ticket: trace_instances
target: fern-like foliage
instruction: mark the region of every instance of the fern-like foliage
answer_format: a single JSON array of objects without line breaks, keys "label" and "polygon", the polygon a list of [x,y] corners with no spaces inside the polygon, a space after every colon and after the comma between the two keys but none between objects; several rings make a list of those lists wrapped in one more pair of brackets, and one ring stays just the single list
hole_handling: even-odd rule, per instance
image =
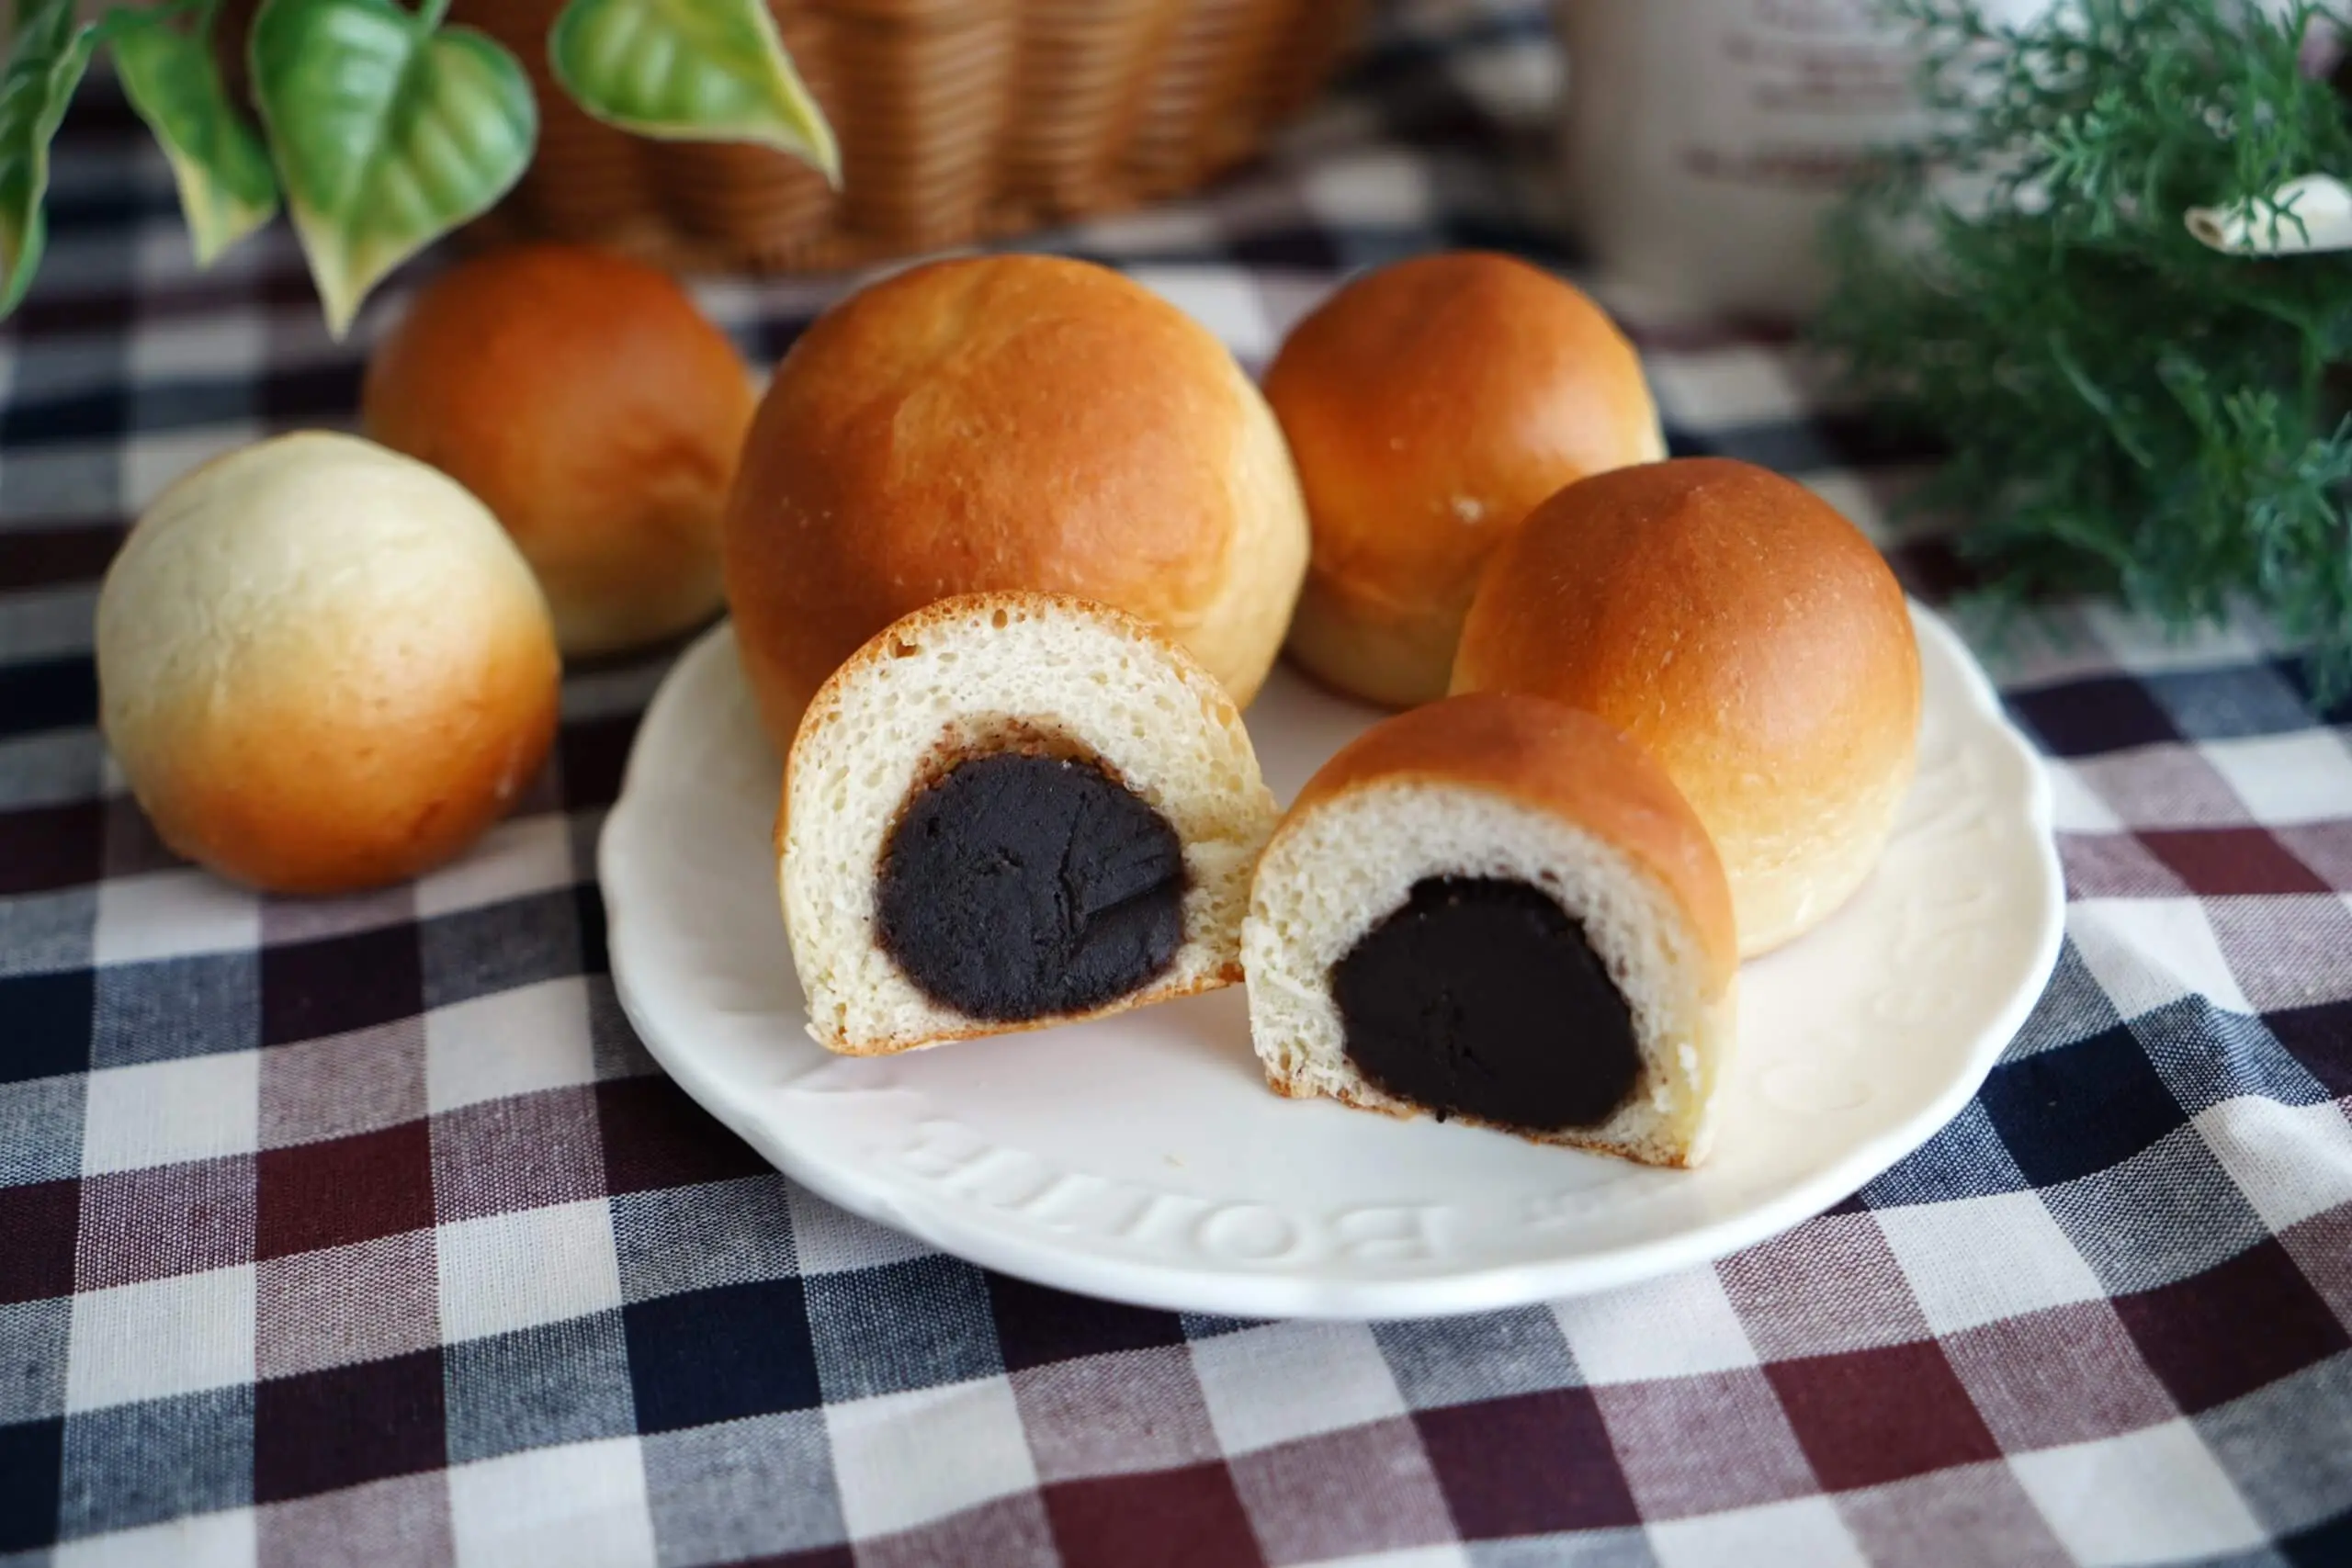
[{"label": "fern-like foliage", "polygon": [[2184,626],[2252,600],[2308,652],[2323,700],[2352,694],[2352,423],[2344,361],[2352,356],[2352,253],[2251,259],[2211,250],[2186,228],[2188,209],[2256,200],[2258,222],[2293,231],[2298,215],[2262,199],[2290,178],[2318,172],[2352,180],[2352,130],[2345,96],[2311,65],[2311,40],[2346,22],[2339,5],[2300,4],[2280,15],[2229,0],[2063,0],[2031,25],[1995,26],[1966,0],[1891,0],[1928,42],[1925,91],[1939,130],[1896,154],[1830,224],[1838,285],[1816,326],[1854,382],[1892,419],[1936,436],[1951,455],[1919,501],[1961,520],[1958,545],[2005,594],[2104,591]]}]

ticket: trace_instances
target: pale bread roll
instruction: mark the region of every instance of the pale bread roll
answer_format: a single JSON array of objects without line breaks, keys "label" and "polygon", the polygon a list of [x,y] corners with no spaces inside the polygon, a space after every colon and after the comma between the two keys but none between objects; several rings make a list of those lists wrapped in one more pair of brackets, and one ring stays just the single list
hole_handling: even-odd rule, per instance
[{"label": "pale bread roll", "polygon": [[[1328,1096],[1357,1107],[1407,1117],[1432,1110],[1527,1137],[1665,1166],[1695,1166],[1707,1156],[1736,1025],[1736,942],[1724,869],[1697,818],[1652,761],[1600,720],[1534,697],[1487,695],[1447,699],[1384,721],[1341,750],[1315,775],[1283,818],[1258,865],[1242,939],[1253,1039],[1272,1087],[1287,1097]],[[1582,1069],[1577,1055],[1610,1045],[1569,1028],[1532,1030],[1513,1046],[1527,1054],[1512,1073],[1497,1072],[1480,1111],[1428,1103],[1366,1073],[1362,1020],[1353,1034],[1340,1001],[1344,961],[1385,921],[1414,905],[1418,887],[1447,879],[1484,879],[1534,890],[1573,923],[1630,1018],[1632,1056],[1615,1109],[1577,1124],[1530,1124],[1517,1080]],[[1430,1017],[1447,1014],[1439,981],[1407,981],[1407,1000]],[[1493,1043],[1442,1033],[1434,1051],[1469,1052]],[[1465,977],[1491,990],[1493,975]]]},{"label": "pale bread roll", "polygon": [[1492,559],[1466,624],[1452,680],[1454,691],[1510,690],[1543,694],[1593,713],[1628,734],[1661,763],[1712,833],[1731,880],[1744,955],[1761,954],[1797,938],[1842,907],[1875,864],[1913,774],[1921,702],[1920,660],[1905,598],[1886,561],[1853,525],[1804,486],[1754,466],[1726,459],[1686,459],[1619,470],[1572,485],[1538,509]]},{"label": "pale bread roll", "polygon": [[[1136,618],[1106,607],[1054,595],[994,592],[944,601],[894,623],[847,661],[816,695],[789,750],[779,824],[779,881],[792,956],[808,1000],[812,1036],[833,1052],[871,1055],[1101,1015],[1238,981],[1238,936],[1252,863],[1277,815],[1232,698],[1187,652]],[[1001,766],[1007,757],[1097,769],[1171,830],[1181,859],[1181,901],[1170,892],[1168,961],[1132,983],[1073,1007],[980,1015],[915,978],[891,946],[884,915],[893,906],[935,912],[954,902],[916,885],[894,906],[886,873],[921,805],[980,761]],[[1006,922],[975,918],[944,944],[986,970],[1009,938]],[[944,835],[949,848],[1010,863],[1023,852],[965,829]],[[1038,874],[1064,889],[1087,884],[1091,867],[1065,862]]]},{"label": "pale bread roll", "polygon": [[283,436],[230,453],[183,477],[148,508],[108,570],[96,611],[96,642],[103,728],[133,793],[170,847],[232,879],[278,892],[334,893],[401,880],[453,856],[505,811],[546,755],[557,726],[560,666],[547,606],[529,569],[496,520],[458,484],[424,465],[354,437],[315,433]]}]

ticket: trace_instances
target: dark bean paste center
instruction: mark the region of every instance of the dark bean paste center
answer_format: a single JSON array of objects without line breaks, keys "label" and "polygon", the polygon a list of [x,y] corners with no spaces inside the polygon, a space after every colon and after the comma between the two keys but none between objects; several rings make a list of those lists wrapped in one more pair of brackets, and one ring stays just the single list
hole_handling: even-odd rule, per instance
[{"label": "dark bean paste center", "polygon": [[1378,921],[1335,966],[1332,982],[1349,1057],[1374,1084],[1441,1115],[1465,1114],[1494,1123],[1535,1131],[1589,1125],[1605,1121],[1629,1096],[1640,1065],[1630,1010],[1577,923],[1540,888],[1508,878],[1437,877],[1416,882],[1406,905]]},{"label": "dark bean paste center", "polygon": [[1142,987],[1170,967],[1182,942],[1184,874],[1180,837],[1160,815],[1091,761],[1004,752],[967,761],[911,798],[884,848],[876,892],[880,945],[926,997],[978,1020],[1015,1022],[1097,1008]]}]

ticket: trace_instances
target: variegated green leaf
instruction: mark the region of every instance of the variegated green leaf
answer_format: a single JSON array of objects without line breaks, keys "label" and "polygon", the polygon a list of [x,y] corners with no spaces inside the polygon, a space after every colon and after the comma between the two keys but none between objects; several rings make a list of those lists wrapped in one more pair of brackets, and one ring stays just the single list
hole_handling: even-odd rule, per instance
[{"label": "variegated green leaf", "polygon": [[16,310],[38,268],[47,235],[43,204],[49,179],[51,144],[88,62],[93,46],[92,29],[77,21],[74,0],[33,0],[17,7],[17,29],[5,70],[0,72],[0,315]]},{"label": "variegated green leaf", "polygon": [[267,222],[277,209],[277,188],[267,151],[231,98],[209,41],[209,17],[196,31],[182,31],[155,12],[124,10],[108,17],[104,30],[130,104],[153,132],[172,168],[198,266],[208,266],[223,250]]},{"label": "variegated green leaf", "polygon": [[250,51],[254,89],[284,186],[287,202],[334,334],[341,337],[368,291],[390,271],[433,240],[490,209],[527,167],[537,131],[537,111],[526,75],[510,52],[471,29],[444,28],[386,0],[267,0],[254,24]]},{"label": "variegated green leaf", "polygon": [[587,113],[637,134],[666,139],[750,141],[774,147],[803,159],[838,184],[839,154],[832,130],[794,68],[763,0],[571,0],[549,33],[549,62],[558,80]]}]

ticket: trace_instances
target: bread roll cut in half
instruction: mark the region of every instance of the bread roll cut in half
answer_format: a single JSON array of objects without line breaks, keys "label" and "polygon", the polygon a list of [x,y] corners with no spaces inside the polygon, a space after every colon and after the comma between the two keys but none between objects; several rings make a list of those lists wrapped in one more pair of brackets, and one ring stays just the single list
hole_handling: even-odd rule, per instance
[{"label": "bread roll cut in half", "polygon": [[1031,254],[920,265],[861,290],[814,321],[780,364],[748,438],[725,525],[725,577],[743,663],[773,739],[786,744],[810,696],[842,662],[888,623],[942,597],[985,591],[1060,592],[1128,610],[1174,637],[1246,706],[1278,653],[1306,561],[1305,512],[1282,433],[1256,389],[1218,340],[1176,308],[1118,273],[1090,264]]},{"label": "bread roll cut in half", "polygon": [[1660,423],[1635,351],[1601,309],[1571,286],[1511,257],[1469,251],[1414,258],[1366,274],[1340,289],[1293,330],[1265,376],[1265,389],[1293,450],[1313,526],[1312,563],[1288,640],[1293,657],[1325,682],[1373,701],[1400,707],[1443,696],[1464,617],[1487,556],[1537,503],[1585,475],[1665,457]]},{"label": "bread roll cut in half", "polygon": [[1571,485],[1537,510],[1492,559],[1466,624],[1452,682],[1456,692],[1499,690],[1536,693],[1592,713],[1625,732],[1662,765],[1712,833],[1732,883],[1743,955],[1765,953],[1826,919],[1855,892],[1875,863],[1913,773],[1921,696],[1919,656],[1905,595],[1883,557],[1846,518],[1804,486],[1753,466],[1724,459],[1686,459],[1619,470]]},{"label": "bread roll cut in half", "polygon": [[1277,814],[1232,698],[1189,654],[1139,620],[1106,607],[1057,595],[999,592],[947,600],[896,622],[851,658],[811,703],[788,754],[779,838],[784,918],[817,1041],[839,1054],[876,1055],[1096,1016],[1234,983],[1250,869]]},{"label": "bread roll cut in half", "polygon": [[427,466],[349,436],[305,432],[235,450],[185,475],[148,507],[109,568],[96,610],[96,651],[104,732],[131,789],[166,845],[229,878],[280,893],[341,893],[409,878],[456,854],[507,810],[544,758],[557,728],[560,664],[547,605],[524,559],[492,516],[458,484]]},{"label": "bread roll cut in half", "polygon": [[1384,721],[1344,748],[1315,775],[1281,823],[1258,867],[1242,942],[1253,1039],[1272,1088],[1288,1097],[1328,1095],[1352,1106],[1403,1116],[1428,1113],[1662,1166],[1694,1166],[1705,1157],[1735,1019],[1736,945],[1725,875],[1702,826],[1660,770],[1623,736],[1592,717],[1532,696],[1481,695],[1448,699]]}]

